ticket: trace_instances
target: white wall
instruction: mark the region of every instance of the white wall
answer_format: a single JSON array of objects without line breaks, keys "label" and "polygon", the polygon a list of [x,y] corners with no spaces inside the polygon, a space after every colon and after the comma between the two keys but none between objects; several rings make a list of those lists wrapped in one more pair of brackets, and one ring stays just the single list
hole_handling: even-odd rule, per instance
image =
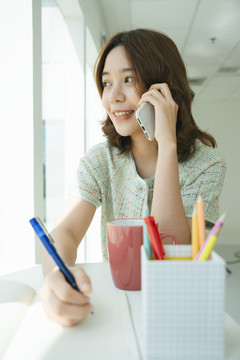
[{"label": "white wall", "polygon": [[225,181],[220,202],[220,210],[222,214],[227,209],[227,217],[219,239],[219,243],[239,243],[240,224],[239,215],[239,209],[240,197],[239,193],[240,167],[240,162],[239,158],[240,152],[239,148],[240,142],[240,105],[236,98],[221,102],[207,101],[198,101],[196,96],[196,101],[194,101],[193,111],[195,119],[199,125],[204,130],[208,130],[215,138],[217,142],[220,154],[224,157],[227,163],[227,169]]},{"label": "white wall", "polygon": [[106,35],[106,24],[104,21],[104,15],[101,9],[101,5],[99,1],[100,0],[78,0],[81,8],[84,15],[86,24],[88,27],[94,40],[96,46],[98,50],[99,50],[102,44],[101,42],[102,40],[102,35]]}]

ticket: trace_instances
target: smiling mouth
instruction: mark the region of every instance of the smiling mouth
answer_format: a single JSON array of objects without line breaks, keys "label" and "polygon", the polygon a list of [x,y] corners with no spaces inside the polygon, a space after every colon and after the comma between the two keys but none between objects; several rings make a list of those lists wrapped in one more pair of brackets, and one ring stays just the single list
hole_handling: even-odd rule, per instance
[{"label": "smiling mouth", "polygon": [[124,112],[126,111],[122,112],[114,112],[113,114],[117,117],[130,115],[135,112],[132,110],[130,111]]}]

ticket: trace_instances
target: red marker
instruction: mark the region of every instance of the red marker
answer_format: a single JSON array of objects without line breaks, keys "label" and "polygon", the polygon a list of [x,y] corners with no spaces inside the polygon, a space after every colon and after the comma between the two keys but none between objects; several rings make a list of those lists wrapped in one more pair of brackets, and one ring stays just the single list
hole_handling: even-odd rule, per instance
[{"label": "red marker", "polygon": [[159,234],[157,226],[153,216],[148,216],[144,218],[144,220],[146,224],[149,238],[153,251],[155,255],[156,259],[160,260],[164,260],[164,256],[165,254],[161,239],[160,235]]}]

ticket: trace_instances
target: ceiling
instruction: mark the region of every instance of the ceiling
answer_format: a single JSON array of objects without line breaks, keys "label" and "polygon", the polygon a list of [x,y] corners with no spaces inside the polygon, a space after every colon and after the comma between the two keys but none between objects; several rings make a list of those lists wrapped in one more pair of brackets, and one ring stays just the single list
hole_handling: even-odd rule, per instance
[{"label": "ceiling", "polygon": [[233,100],[240,100],[240,0],[135,0],[99,0],[107,31],[106,37],[118,31],[142,27],[154,29],[164,32],[174,40],[182,55],[186,66],[191,87],[201,100],[214,100],[218,101]]}]

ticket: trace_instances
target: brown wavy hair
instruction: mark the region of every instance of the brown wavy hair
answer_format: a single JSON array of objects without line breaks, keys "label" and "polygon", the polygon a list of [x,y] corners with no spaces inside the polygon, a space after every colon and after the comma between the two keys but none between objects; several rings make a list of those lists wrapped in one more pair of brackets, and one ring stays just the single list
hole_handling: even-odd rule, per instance
[{"label": "brown wavy hair", "polygon": [[[188,83],[186,69],[180,54],[175,44],[169,37],[162,33],[147,29],[137,29],[132,31],[120,32],[110,38],[102,48],[95,63],[95,78],[98,90],[101,97],[103,92],[102,74],[106,58],[110,51],[117,46],[123,46],[126,52],[136,77],[137,91],[141,94],[147,90],[152,84],[159,83],[167,83],[172,94],[173,98],[179,107],[178,111],[176,128],[178,161],[182,162],[188,159],[195,149],[195,142],[197,138],[203,143],[208,146],[216,147],[216,142],[213,136],[201,130],[197,125],[192,115],[191,106],[194,97],[194,93],[191,89]],[[119,148],[123,152],[131,151],[131,136],[124,137],[118,134],[109,116],[102,122],[102,129],[110,144]]]}]

